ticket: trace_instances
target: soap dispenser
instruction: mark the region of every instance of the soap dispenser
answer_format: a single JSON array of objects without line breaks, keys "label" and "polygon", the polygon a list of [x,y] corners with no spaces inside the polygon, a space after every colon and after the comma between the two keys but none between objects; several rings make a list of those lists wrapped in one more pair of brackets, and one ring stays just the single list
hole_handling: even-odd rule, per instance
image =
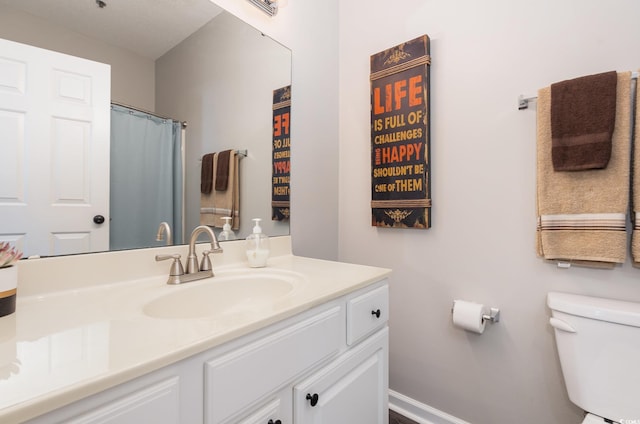
[{"label": "soap dispenser", "polygon": [[231,227],[230,222],[232,218],[230,217],[225,217],[221,218],[226,221],[225,222],[223,226],[223,229],[220,233],[218,237],[219,242],[220,241],[229,240],[234,240],[236,239],[236,235],[234,231],[233,231]]},{"label": "soap dispenser", "polygon": [[249,235],[246,239],[246,251],[248,262],[250,267],[265,267],[270,252],[269,249],[269,239],[262,231],[260,224],[261,219],[256,218],[252,220],[255,222],[252,234]]}]

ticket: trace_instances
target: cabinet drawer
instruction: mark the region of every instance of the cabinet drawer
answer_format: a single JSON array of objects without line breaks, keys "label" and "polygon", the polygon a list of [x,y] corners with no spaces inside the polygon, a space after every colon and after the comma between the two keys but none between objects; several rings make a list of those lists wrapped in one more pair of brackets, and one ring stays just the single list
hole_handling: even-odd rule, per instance
[{"label": "cabinet drawer", "polygon": [[389,290],[387,284],[350,300],[347,304],[347,344],[350,345],[354,344],[384,325],[388,321],[389,299]]},{"label": "cabinet drawer", "polygon": [[344,332],[344,316],[337,306],[232,352],[205,363],[205,422],[209,424],[223,423],[251,407],[257,401],[291,381],[298,375],[325,358],[335,354],[339,350]]}]

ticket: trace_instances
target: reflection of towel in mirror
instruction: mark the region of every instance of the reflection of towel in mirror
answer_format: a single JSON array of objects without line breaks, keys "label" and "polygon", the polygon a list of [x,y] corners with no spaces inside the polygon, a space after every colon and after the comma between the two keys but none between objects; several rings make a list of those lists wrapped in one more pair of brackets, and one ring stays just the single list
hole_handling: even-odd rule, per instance
[{"label": "reflection of towel in mirror", "polygon": [[568,261],[577,265],[600,267],[610,267],[625,261],[627,248],[627,235],[625,230],[626,214],[629,196],[630,138],[630,72],[618,73],[615,124],[612,139],[612,151],[608,166],[604,169],[596,169],[578,172],[554,172],[552,161],[552,141],[550,111],[551,105],[551,91],[549,87],[539,90],[537,104],[537,245],[537,254],[547,260]]},{"label": "reflection of towel in mirror", "polygon": [[229,180],[230,168],[230,156],[232,152],[231,150],[226,150],[219,153],[218,154],[217,166],[216,170],[215,181],[215,190],[219,191],[223,191],[227,190]]},{"label": "reflection of towel in mirror", "polygon": [[[218,228],[222,228],[224,224],[223,217],[232,216],[231,226],[235,230],[239,229],[240,222],[239,215],[239,156],[232,151],[228,156],[227,164],[228,170],[228,178],[226,190],[211,190],[209,194],[201,193],[200,224]],[[213,160],[212,186],[216,187],[216,178],[221,154],[216,153]]]},{"label": "reflection of towel in mirror", "polygon": [[202,159],[201,172],[201,193],[205,194],[209,194],[212,190],[213,176],[213,165],[214,153],[210,153],[204,155]]}]

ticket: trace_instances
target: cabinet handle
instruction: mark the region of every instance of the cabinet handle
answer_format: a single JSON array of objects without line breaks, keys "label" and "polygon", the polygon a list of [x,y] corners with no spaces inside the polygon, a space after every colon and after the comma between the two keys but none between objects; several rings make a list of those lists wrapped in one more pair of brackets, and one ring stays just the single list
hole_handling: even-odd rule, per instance
[{"label": "cabinet handle", "polygon": [[313,394],[314,395],[308,394],[306,395],[306,399],[310,401],[310,405],[313,407],[315,407],[318,401],[319,396],[318,395],[317,393]]},{"label": "cabinet handle", "polygon": [[273,421],[271,418],[268,422],[268,424],[281,424],[281,420],[279,420]]},{"label": "cabinet handle", "polygon": [[373,310],[372,309],[371,314],[376,316],[376,318],[380,318],[381,313],[380,309],[376,309],[378,310]]}]

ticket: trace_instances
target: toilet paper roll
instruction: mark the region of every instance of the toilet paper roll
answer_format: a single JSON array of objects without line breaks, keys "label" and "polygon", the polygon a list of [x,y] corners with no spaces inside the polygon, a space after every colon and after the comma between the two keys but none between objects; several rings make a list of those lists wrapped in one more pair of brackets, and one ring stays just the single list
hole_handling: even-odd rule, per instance
[{"label": "toilet paper roll", "polygon": [[486,309],[483,304],[459,300],[455,300],[453,308],[453,321],[454,325],[465,330],[480,334],[482,334],[485,328],[485,321],[482,319]]}]

